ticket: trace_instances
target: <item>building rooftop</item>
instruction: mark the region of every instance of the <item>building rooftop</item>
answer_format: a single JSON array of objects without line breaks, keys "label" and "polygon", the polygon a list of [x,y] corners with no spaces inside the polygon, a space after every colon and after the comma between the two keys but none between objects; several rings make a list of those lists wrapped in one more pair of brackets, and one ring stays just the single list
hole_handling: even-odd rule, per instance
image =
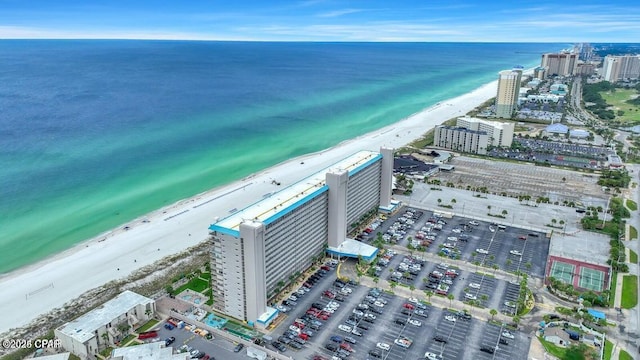
[{"label": "building rooftop", "polygon": [[565,134],[567,133],[569,129],[566,125],[558,123],[548,125],[545,129],[546,132],[551,133]]},{"label": "building rooftop", "polygon": [[459,117],[458,120],[483,124],[491,126],[495,128],[499,128],[501,129],[507,127],[513,126],[513,123],[509,122],[493,121],[467,116],[462,116],[464,117]]},{"label": "building rooftop", "polygon": [[476,130],[472,130],[464,127],[454,126],[438,125],[437,127],[443,128],[451,130],[455,130],[460,132],[464,132],[474,134],[487,135],[487,131]]},{"label": "building rooftop", "polygon": [[50,355],[38,356],[36,357],[40,360],[68,360],[70,357],[71,352],[65,352],[63,353],[56,354]]},{"label": "building rooftop", "polygon": [[375,247],[356,240],[347,238],[336,248],[332,247],[328,247],[327,252],[331,254],[337,255],[343,257],[358,258],[360,255],[365,261],[369,262],[372,261],[375,257],[379,250],[379,249]]},{"label": "building rooftop", "polygon": [[267,224],[272,222],[302,205],[309,199],[314,197],[323,192],[328,190],[326,183],[326,173],[341,170],[349,171],[349,177],[382,157],[381,153],[370,151],[360,151],[316,173],[277,192],[269,194],[257,202],[211,225],[208,229],[235,236],[239,236],[239,226],[245,220],[258,221]]},{"label": "building rooftop", "polygon": [[173,354],[173,347],[164,347],[164,341],[156,342],[127,347],[117,348],[112,351],[112,359],[118,358],[124,360],[185,360],[190,358],[188,353]]},{"label": "building rooftop", "polygon": [[58,330],[79,342],[84,343],[95,336],[94,331],[117,318],[137,305],[153,303],[154,300],[128,290],[120,294],[116,297],[93,310],[58,328]]}]

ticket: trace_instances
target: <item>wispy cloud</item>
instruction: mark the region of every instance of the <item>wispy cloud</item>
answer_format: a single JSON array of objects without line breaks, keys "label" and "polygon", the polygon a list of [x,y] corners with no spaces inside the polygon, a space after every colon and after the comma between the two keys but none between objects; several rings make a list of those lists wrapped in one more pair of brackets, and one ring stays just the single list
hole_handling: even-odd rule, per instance
[{"label": "wispy cloud", "polygon": [[345,15],[362,12],[367,10],[361,9],[356,9],[350,8],[348,9],[341,9],[322,13],[315,15],[318,17],[330,18],[333,17],[339,17]]}]

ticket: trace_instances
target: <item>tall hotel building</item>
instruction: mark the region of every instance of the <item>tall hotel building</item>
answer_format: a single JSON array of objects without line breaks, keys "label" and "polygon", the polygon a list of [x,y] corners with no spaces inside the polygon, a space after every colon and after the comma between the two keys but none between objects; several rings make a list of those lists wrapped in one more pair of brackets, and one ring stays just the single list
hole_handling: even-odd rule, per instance
[{"label": "tall hotel building", "polygon": [[381,208],[390,210],[398,203],[391,200],[393,166],[393,150],[384,148],[379,152],[361,151],[331,166],[257,202],[248,207],[212,224],[209,229],[212,241],[211,265],[212,269],[211,283],[215,300],[213,307],[221,312],[259,327],[266,327],[279,312],[268,305],[268,299],[277,293],[282,285],[311,266],[314,258],[326,251],[341,256],[356,257],[361,256],[367,260],[374,259],[378,249],[366,244],[347,238],[347,231],[366,214]]},{"label": "tall hotel building", "polygon": [[541,66],[546,69],[546,76],[548,77],[557,75],[560,76],[570,76],[575,74],[576,67],[578,62],[578,54],[572,53],[548,53],[542,55]]},{"label": "tall hotel building", "polygon": [[517,108],[519,92],[522,74],[522,69],[515,69],[511,70],[506,70],[499,73],[498,87],[495,105],[496,109],[496,117],[501,118],[512,118],[513,115]]},{"label": "tall hotel building", "polygon": [[629,78],[634,79],[640,78],[640,55],[610,56],[611,55],[605,57],[603,64],[603,68],[602,73],[603,77],[606,81],[613,82]]}]

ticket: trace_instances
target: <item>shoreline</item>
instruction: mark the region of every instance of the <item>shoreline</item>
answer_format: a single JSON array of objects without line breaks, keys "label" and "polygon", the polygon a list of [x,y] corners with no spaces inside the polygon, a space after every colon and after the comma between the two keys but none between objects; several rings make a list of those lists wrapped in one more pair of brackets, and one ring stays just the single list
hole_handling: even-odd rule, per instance
[{"label": "shoreline", "polygon": [[[275,192],[360,150],[371,150],[378,151],[381,146],[399,148],[423,136],[427,131],[449,119],[463,115],[496,95],[497,84],[496,80],[457,97],[442,101],[385,127],[342,142],[330,148],[295,157],[225,185],[208,190],[146,214],[35,263],[1,275],[0,280],[4,295],[0,301],[0,309],[5,315],[0,326],[0,333],[26,325],[40,315],[59,307],[89,290],[115,279],[123,278],[140,268],[199,243],[208,237],[208,225],[260,200],[266,195]],[[277,179],[281,186],[272,184]]]}]

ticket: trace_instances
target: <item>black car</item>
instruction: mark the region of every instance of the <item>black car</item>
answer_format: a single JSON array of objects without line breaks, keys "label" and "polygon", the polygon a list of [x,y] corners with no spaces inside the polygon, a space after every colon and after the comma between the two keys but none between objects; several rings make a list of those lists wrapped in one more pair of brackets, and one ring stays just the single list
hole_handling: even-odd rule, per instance
[{"label": "black car", "polygon": [[165,346],[169,346],[170,345],[174,342],[175,342],[175,337],[170,337],[165,340]]},{"label": "black car", "polygon": [[291,338],[288,337],[284,335],[282,337],[281,335],[278,339],[279,342],[284,344],[288,344],[292,341]]},{"label": "black car", "polygon": [[447,343],[447,339],[443,336],[439,335],[437,335],[433,337],[434,340],[438,342],[445,343],[445,344]]},{"label": "black car", "polygon": [[356,326],[359,328],[365,330],[369,330],[369,326],[365,324],[362,322],[361,322]]},{"label": "black car", "polygon": [[370,312],[378,314],[382,314],[382,310],[379,308],[375,306],[374,306],[369,309]]},{"label": "black car", "polygon": [[374,323],[374,320],[372,318],[368,317],[364,317],[363,320],[364,321],[370,323]]},{"label": "black car", "polygon": [[238,353],[239,352],[244,348],[244,345],[240,343],[238,344],[234,347],[234,352]]},{"label": "black car", "polygon": [[458,317],[463,319],[465,320],[469,320],[473,317],[468,313],[463,311],[461,311],[457,313],[457,315]]},{"label": "black car", "polygon": [[509,344],[507,340],[501,337],[499,340],[499,343],[503,345],[507,345]]},{"label": "black car", "polygon": [[402,314],[406,315],[410,315],[412,314],[411,310],[404,308],[403,308],[401,312]]},{"label": "black car", "polygon": [[370,350],[368,354],[373,357],[376,358],[382,358],[382,354],[381,351],[377,350]]},{"label": "black car", "polygon": [[394,324],[399,325],[401,326],[406,324],[406,320],[398,318],[397,317],[394,321]]},{"label": "black car", "polygon": [[277,341],[274,341],[272,344],[273,347],[277,349],[277,350],[281,352],[285,352],[287,348],[286,347],[285,345]]},{"label": "black car", "polygon": [[336,344],[332,343],[327,343],[325,346],[326,349],[333,352],[337,350],[338,348],[338,346]]},{"label": "black car", "polygon": [[341,302],[345,301],[345,300],[344,296],[340,295],[336,295],[334,299],[335,300],[339,302]]},{"label": "black car", "polygon": [[483,352],[489,353],[490,354],[494,354],[494,348],[487,346],[483,346],[479,349]]},{"label": "black car", "polygon": [[528,236],[535,237],[539,237],[539,234],[535,233],[529,233]]},{"label": "black car", "polygon": [[302,349],[303,345],[299,343],[294,341],[294,342],[289,343],[288,345],[293,348],[296,349]]}]

